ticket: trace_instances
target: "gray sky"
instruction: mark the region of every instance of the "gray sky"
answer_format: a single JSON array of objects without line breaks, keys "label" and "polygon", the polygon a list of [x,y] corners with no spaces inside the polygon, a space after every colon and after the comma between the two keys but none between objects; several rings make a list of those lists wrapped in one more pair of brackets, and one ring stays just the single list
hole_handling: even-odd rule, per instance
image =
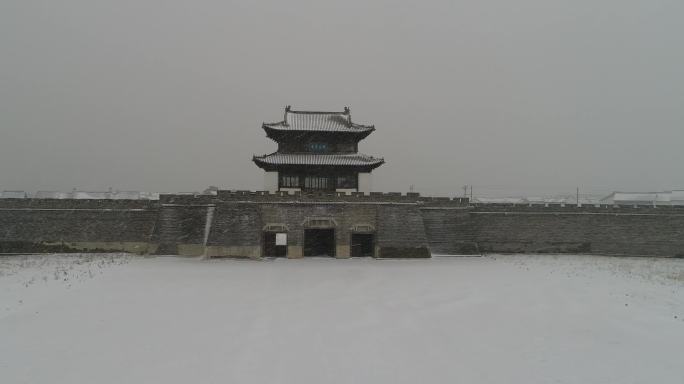
[{"label": "gray sky", "polygon": [[116,188],[155,191],[194,191],[210,185],[233,189],[262,189],[263,174],[251,161],[252,154],[272,153],[276,146],[262,133],[261,122],[281,120],[285,104],[297,109],[339,110],[350,105],[355,122],[376,124],[377,131],[360,144],[360,152],[386,157],[387,163],[374,172],[374,190],[406,191],[412,183],[425,194],[455,195],[468,183],[485,195],[572,193],[576,185],[587,191],[684,189],[684,2],[680,0],[356,1],[290,1],[4,0],[0,4],[0,189],[55,190]]}]

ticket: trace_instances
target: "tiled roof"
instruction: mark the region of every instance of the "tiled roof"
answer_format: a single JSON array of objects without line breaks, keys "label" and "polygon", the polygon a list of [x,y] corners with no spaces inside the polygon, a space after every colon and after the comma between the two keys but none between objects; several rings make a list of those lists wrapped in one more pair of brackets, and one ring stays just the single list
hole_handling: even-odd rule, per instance
[{"label": "tiled roof", "polygon": [[275,123],[264,123],[262,127],[279,130],[300,131],[350,132],[357,133],[372,131],[376,128],[370,126],[356,124],[351,121],[351,116],[348,107],[342,112],[323,112],[301,111],[294,111],[287,107],[285,111],[285,120]]},{"label": "tiled roof", "polygon": [[370,156],[363,154],[320,154],[298,153],[294,154],[290,153],[277,153],[261,156],[254,156],[254,160],[257,164],[270,165],[321,165],[344,166],[356,166],[377,167],[384,163],[384,159]]}]

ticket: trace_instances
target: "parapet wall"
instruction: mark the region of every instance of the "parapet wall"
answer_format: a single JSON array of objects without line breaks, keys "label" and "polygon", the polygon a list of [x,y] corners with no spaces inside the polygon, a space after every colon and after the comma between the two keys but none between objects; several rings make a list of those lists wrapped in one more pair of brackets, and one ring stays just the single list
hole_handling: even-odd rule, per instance
[{"label": "parapet wall", "polygon": [[453,198],[445,197],[426,197],[416,193],[382,192],[372,192],[368,194],[353,192],[349,194],[343,192],[317,193],[307,193],[299,191],[291,192],[245,191],[226,191],[220,190],[216,195],[164,194],[160,195],[159,203],[164,204],[193,205],[202,204],[212,204],[218,202],[286,202],[301,203],[308,202],[317,203],[321,202],[332,203],[419,203],[433,205],[468,206],[468,198],[457,197]]},{"label": "parapet wall", "polygon": [[12,199],[4,198],[0,200],[0,209],[33,209],[37,210],[42,209],[70,209],[117,210],[148,209],[158,208],[160,206],[157,200],[125,200],[103,199],[44,199],[30,198]]}]

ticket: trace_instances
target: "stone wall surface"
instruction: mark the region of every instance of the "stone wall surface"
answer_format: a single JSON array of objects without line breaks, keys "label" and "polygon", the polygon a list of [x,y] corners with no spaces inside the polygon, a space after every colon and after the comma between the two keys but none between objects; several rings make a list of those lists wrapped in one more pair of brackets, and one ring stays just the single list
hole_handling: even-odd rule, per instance
[{"label": "stone wall surface", "polygon": [[425,231],[431,252],[437,254],[478,254],[479,252],[473,230],[469,220],[470,214],[468,209],[422,208],[421,212],[423,219]]},{"label": "stone wall surface", "polygon": [[178,253],[178,245],[204,245],[204,235],[206,218],[208,205],[173,206],[162,205],[157,221],[156,228],[151,241],[159,244],[157,251],[158,254],[174,254]]},{"label": "stone wall surface", "polygon": [[97,200],[81,200],[1,199],[0,204],[0,253],[25,252],[51,252],[121,250],[143,253],[150,251],[150,241],[159,213],[159,207],[155,202],[147,201]]},{"label": "stone wall surface", "polygon": [[383,258],[396,257],[430,257],[430,251],[428,246],[428,242],[420,210],[417,205],[380,205],[378,208],[378,229],[377,233],[379,250],[378,256]]},{"label": "stone wall surface", "polygon": [[639,208],[585,207],[505,207],[485,205],[470,209],[422,209],[423,216],[432,252],[450,254],[503,253],[584,253],[613,255],[684,256],[684,209],[643,207]]},{"label": "stone wall surface", "polygon": [[251,203],[239,203],[225,204],[216,205],[216,208],[208,240],[208,245],[221,246],[259,246],[261,239],[262,221],[258,205]]}]

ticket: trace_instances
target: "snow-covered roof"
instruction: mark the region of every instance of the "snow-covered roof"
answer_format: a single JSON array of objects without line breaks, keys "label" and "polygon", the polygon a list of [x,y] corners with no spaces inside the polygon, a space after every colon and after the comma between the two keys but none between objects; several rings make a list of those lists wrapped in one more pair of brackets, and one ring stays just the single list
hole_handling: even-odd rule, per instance
[{"label": "snow-covered roof", "polygon": [[670,198],[671,202],[682,202],[680,203],[684,205],[684,190],[674,190],[671,192],[671,196]]},{"label": "snow-covered roof", "polygon": [[553,198],[535,197],[527,197],[523,199],[525,203],[535,204],[568,203],[573,202],[571,203],[576,203],[575,200],[577,199],[571,199],[563,197],[562,198],[558,197]]},{"label": "snow-covered roof", "polygon": [[661,206],[674,205],[679,206],[684,204],[684,190],[672,190],[674,191],[651,192],[614,192],[600,200],[602,204],[614,204],[618,205],[623,204],[628,205],[635,204],[663,205]]},{"label": "snow-covered roof", "polygon": [[611,203],[619,203],[621,202],[628,203],[635,202],[633,203],[642,202],[670,202],[671,198],[671,192],[667,191],[662,192],[615,192],[605,198],[601,199],[602,202]]},{"label": "snow-covered roof", "polygon": [[141,197],[141,192],[137,191],[117,191],[115,192],[111,192],[110,194],[110,198],[113,199],[140,199]]},{"label": "snow-covered roof", "polygon": [[[489,204],[534,204],[538,205],[545,204],[577,204],[577,196],[563,196],[561,197],[473,197],[472,202],[474,203]],[[598,199],[587,197],[580,197],[579,203],[583,205],[590,205],[599,203]]]},{"label": "snow-covered roof", "polygon": [[150,200],[159,200],[159,196],[160,194],[156,192],[140,192],[139,199]]},{"label": "snow-covered roof", "polygon": [[72,198],[75,199],[106,199],[110,198],[109,196],[109,192],[86,191],[73,191],[72,194]]},{"label": "snow-covered roof", "polygon": [[284,120],[276,123],[264,123],[263,128],[268,129],[291,131],[312,131],[335,132],[347,132],[358,133],[371,131],[375,129],[373,126],[362,125],[353,123],[351,120],[350,110],[347,108],[341,112],[294,111],[288,106],[285,111]]},{"label": "snow-covered roof", "polygon": [[300,153],[276,153],[278,152],[267,155],[259,156],[254,156],[253,160],[258,166],[269,165],[311,165],[315,166],[319,165],[330,166],[365,166],[374,168],[384,163],[384,159],[378,158],[363,154],[322,154]]},{"label": "snow-covered roof", "polygon": [[512,197],[503,197],[499,198],[491,197],[474,197],[472,200],[473,203],[492,204],[523,204],[527,202],[524,198]]}]

